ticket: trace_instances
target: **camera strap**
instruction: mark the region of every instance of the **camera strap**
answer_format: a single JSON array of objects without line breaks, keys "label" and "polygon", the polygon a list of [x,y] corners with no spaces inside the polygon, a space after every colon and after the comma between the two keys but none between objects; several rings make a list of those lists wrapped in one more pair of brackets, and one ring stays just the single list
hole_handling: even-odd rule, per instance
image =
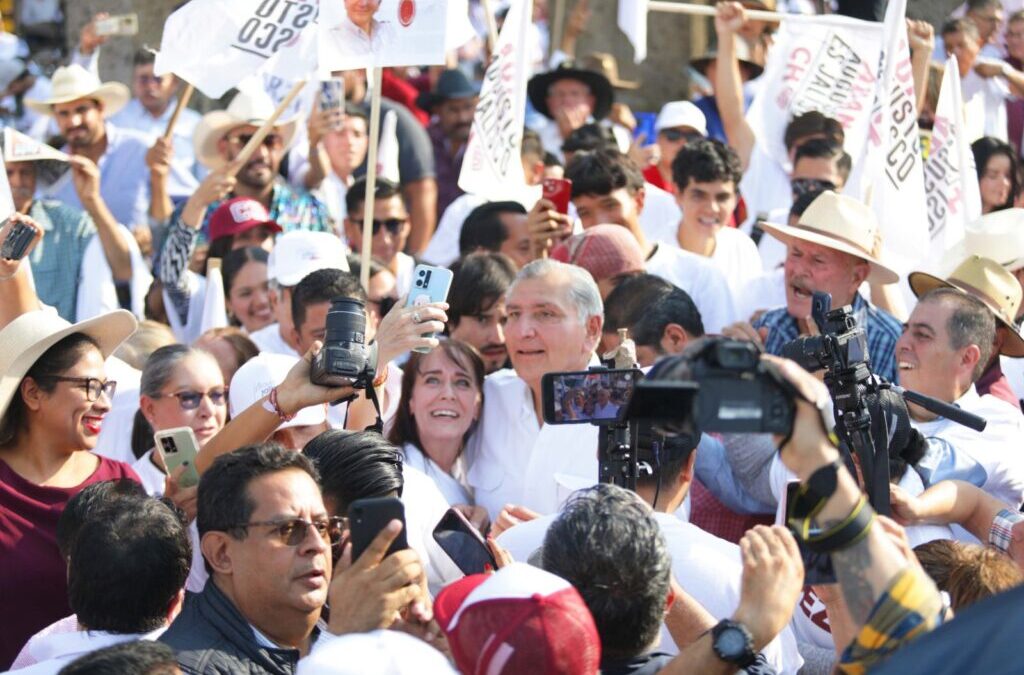
[{"label": "camera strap", "polygon": [[377,394],[376,389],[371,382],[366,388],[366,394],[368,398],[372,403],[374,407],[376,415],[376,421],[372,424],[366,427],[364,431],[372,431],[382,435],[383,433],[383,424],[381,406]]},{"label": "camera strap", "polygon": [[787,525],[796,538],[809,550],[818,553],[829,553],[847,548],[859,542],[867,533],[876,518],[874,510],[869,507],[867,496],[862,496],[847,518],[827,530],[812,528],[811,522],[824,505],[827,499],[808,498],[808,492],[803,484],[787,515]]}]

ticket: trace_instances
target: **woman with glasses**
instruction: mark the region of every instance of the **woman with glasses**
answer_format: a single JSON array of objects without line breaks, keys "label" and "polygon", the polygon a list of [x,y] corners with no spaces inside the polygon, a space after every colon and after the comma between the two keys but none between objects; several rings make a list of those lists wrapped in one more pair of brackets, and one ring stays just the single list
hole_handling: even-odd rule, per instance
[{"label": "woman with glasses", "polygon": [[[111,479],[139,479],[128,465],[92,454],[117,385],[105,376],[104,360],[136,329],[136,319],[127,311],[116,311],[71,326],[52,311],[39,309],[22,313],[0,329],[0,371],[5,375],[0,383],[0,599],[0,670],[8,668],[24,642],[39,630],[71,613],[68,605],[66,564],[55,545],[57,522],[69,499],[89,485]],[[6,273],[13,261],[0,262],[4,291],[23,282],[15,261],[11,275]],[[4,294],[0,305],[12,299]]]},{"label": "woman with glasses", "polygon": [[220,368],[213,356],[201,350],[181,345],[171,345],[156,350],[149,358],[142,372],[140,384],[140,401],[132,434],[132,448],[138,458],[133,466],[150,494],[163,495],[167,473],[159,453],[154,452],[154,432],[181,427],[190,427],[194,433],[200,450],[224,426],[227,416],[227,391]]}]

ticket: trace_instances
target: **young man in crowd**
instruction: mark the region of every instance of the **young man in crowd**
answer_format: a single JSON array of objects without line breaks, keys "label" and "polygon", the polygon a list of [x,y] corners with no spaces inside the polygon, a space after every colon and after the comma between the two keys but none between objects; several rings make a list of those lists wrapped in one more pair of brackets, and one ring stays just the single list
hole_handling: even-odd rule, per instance
[{"label": "young man in crowd", "polygon": [[521,268],[534,259],[533,249],[526,218],[527,211],[519,202],[509,201],[499,201],[482,204],[472,211],[463,224],[459,239],[460,255],[464,257],[475,252],[486,251],[501,253],[513,261],[517,268]]},{"label": "young man in crowd", "polygon": [[[412,256],[404,252],[411,232],[410,216],[404,204],[399,185],[379,177],[376,182],[373,205],[372,244],[372,256],[383,262],[395,276],[399,295],[404,295],[411,289],[412,275],[416,262]],[[351,246],[356,250],[360,250],[363,233],[363,210],[366,197],[366,179],[359,179],[351,187],[345,197],[348,215],[345,220],[345,234]]]},{"label": "young man in crowd", "polygon": [[325,111],[311,113],[307,127],[309,150],[309,166],[302,183],[326,206],[334,227],[339,230],[347,214],[345,199],[348,190],[356,179],[355,174],[366,158],[369,145],[369,123],[367,115],[361,108],[346,102],[343,115],[340,120],[336,119],[337,112]]},{"label": "young man in crowd", "polygon": [[689,101],[670,101],[662,107],[655,121],[656,142],[658,149],[658,162],[644,168],[643,175],[646,182],[664,190],[673,191],[672,164],[679,151],[688,143],[707,137],[707,127],[705,115],[698,107]]},{"label": "young man in crowd", "polygon": [[440,74],[432,91],[420,95],[417,101],[418,106],[433,115],[433,120],[427,130],[431,140],[434,156],[438,191],[437,206],[438,218],[463,191],[457,185],[478,99],[479,90],[460,69],[448,69]]},{"label": "young man in crowd", "polygon": [[448,332],[451,337],[471,345],[479,351],[488,374],[504,368],[509,364],[504,331],[507,320],[506,294],[516,275],[517,269],[507,257],[499,253],[475,253],[467,256],[460,261],[455,272],[448,298]]}]

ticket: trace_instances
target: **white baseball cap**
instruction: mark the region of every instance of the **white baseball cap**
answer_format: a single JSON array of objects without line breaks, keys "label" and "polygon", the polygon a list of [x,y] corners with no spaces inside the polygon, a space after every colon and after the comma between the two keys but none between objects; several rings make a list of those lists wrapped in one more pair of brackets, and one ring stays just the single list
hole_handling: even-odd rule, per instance
[{"label": "white baseball cap", "polygon": [[[229,410],[233,418],[268,394],[272,388],[280,384],[299,359],[292,356],[264,352],[249,360],[238,369],[232,378],[229,389]],[[326,421],[326,409],[324,404],[303,408],[290,420],[282,423],[278,429],[321,424]]]},{"label": "white baseball cap", "polygon": [[300,660],[296,671],[296,675],[390,675],[394,673],[413,672],[429,675],[457,675],[445,657],[437,650],[424,641],[404,633],[391,630],[377,630],[366,633],[355,633],[336,637],[322,633],[315,646],[308,656]]},{"label": "white baseball cap", "polygon": [[349,265],[346,257],[348,250],[344,243],[336,236],[328,232],[292,231],[278,236],[269,257],[267,270],[268,280],[275,282],[280,286],[287,287],[295,286],[308,274],[321,269],[338,269],[349,272]]},{"label": "white baseball cap", "polygon": [[696,105],[689,101],[671,101],[662,107],[655,121],[655,132],[664,129],[680,127],[691,127],[702,135],[707,137],[707,124],[705,115]]}]

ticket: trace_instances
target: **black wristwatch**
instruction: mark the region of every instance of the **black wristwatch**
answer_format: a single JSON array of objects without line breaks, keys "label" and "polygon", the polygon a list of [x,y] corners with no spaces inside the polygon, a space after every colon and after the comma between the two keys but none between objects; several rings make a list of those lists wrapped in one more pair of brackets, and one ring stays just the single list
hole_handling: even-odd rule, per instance
[{"label": "black wristwatch", "polygon": [[712,628],[713,649],[718,658],[741,669],[745,669],[756,661],[756,654],[753,649],[753,637],[747,628],[741,623],[728,619],[724,619]]}]

